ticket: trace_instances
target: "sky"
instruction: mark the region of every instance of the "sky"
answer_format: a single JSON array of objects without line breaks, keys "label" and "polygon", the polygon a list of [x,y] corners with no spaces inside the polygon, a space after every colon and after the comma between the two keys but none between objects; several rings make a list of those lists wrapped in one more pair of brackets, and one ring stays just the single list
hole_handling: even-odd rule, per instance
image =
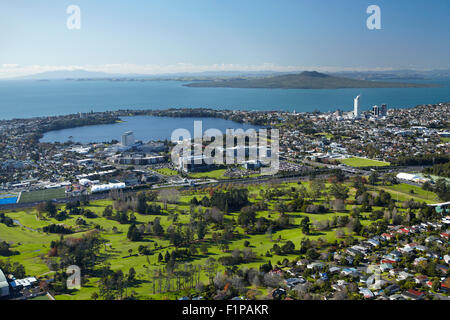
[{"label": "sky", "polygon": [[[153,74],[178,72],[227,71],[284,71],[307,70],[330,71],[353,70],[428,69],[450,69],[450,0],[420,0],[212,0],[18,0],[10,1],[2,0],[0,4],[0,78],[57,70],[83,69],[115,73],[130,73]],[[381,30],[368,30],[366,23],[370,15],[366,11],[369,5],[378,5],[381,13]],[[80,7],[80,29],[69,29],[67,8],[72,5]]]}]

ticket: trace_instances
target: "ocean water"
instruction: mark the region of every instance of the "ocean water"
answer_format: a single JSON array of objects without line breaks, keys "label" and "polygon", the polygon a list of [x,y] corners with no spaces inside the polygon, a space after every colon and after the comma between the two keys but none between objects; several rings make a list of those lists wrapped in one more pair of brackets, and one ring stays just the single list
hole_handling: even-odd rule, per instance
[{"label": "ocean water", "polygon": [[386,103],[391,108],[404,108],[413,107],[419,104],[446,102],[450,101],[450,79],[428,81],[416,81],[423,83],[439,83],[442,87],[430,88],[396,88],[374,89],[315,89],[311,90],[303,89],[245,89],[223,88],[192,88],[182,86],[183,82],[171,81],[124,82],[120,81],[78,81],[58,80],[44,81],[28,80],[0,81],[0,119],[24,118],[42,116],[69,114],[81,112],[114,110],[127,108],[132,109],[164,109],[172,107],[204,107],[217,109],[264,110],[279,110],[305,112],[317,110],[328,111],[339,109],[346,111],[352,110],[354,97],[361,93],[361,105],[363,110],[371,109],[372,105]]},{"label": "ocean water", "polygon": [[224,135],[227,129],[236,129],[240,128],[244,130],[251,128],[256,130],[261,127],[246,124],[242,124],[228,120],[223,119],[205,118],[176,118],[164,117],[142,116],[134,117],[120,117],[123,122],[112,124],[88,126],[46,132],[40,142],[65,142],[69,140],[82,143],[101,142],[109,142],[114,139],[120,141],[123,133],[127,131],[133,131],[136,140],[142,140],[142,141],[171,139],[172,132],[177,129],[185,129],[189,131],[191,136],[197,135],[194,130],[194,121],[201,121],[201,130],[202,136],[207,129],[219,129]]}]

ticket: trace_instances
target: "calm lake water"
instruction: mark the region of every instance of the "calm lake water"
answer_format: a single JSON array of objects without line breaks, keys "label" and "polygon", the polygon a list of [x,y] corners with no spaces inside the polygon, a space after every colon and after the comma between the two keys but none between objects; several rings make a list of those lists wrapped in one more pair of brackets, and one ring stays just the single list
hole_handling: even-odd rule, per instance
[{"label": "calm lake water", "polygon": [[65,142],[69,140],[69,136],[72,141],[84,143],[97,142],[108,142],[114,139],[120,141],[123,133],[127,131],[133,131],[136,140],[141,140],[145,141],[152,140],[170,140],[173,131],[179,128],[188,130],[193,138],[194,134],[194,121],[202,121],[202,133],[211,128],[219,129],[223,134],[228,129],[236,129],[241,128],[245,130],[251,128],[258,129],[259,127],[246,124],[242,124],[228,120],[223,119],[205,118],[178,118],[164,117],[142,116],[134,117],[122,117],[123,122],[113,124],[89,126],[47,132],[40,141],[43,142]]},{"label": "calm lake water", "polygon": [[69,81],[65,80],[37,81],[28,80],[0,81],[0,119],[25,118],[39,116],[70,114],[81,112],[114,110],[127,108],[132,109],[164,109],[172,107],[204,107],[216,109],[269,110],[281,110],[301,112],[306,112],[315,110],[326,111],[340,109],[346,111],[352,110],[354,97],[361,93],[361,105],[363,110],[369,109],[376,104],[387,103],[390,108],[402,108],[413,107],[419,104],[446,102],[450,101],[450,79],[429,81],[417,81],[423,83],[439,83],[443,87],[431,88],[410,88],[313,90],[299,89],[244,89],[222,88],[192,88],[182,86],[183,82],[169,81],[126,82],[116,81]]}]

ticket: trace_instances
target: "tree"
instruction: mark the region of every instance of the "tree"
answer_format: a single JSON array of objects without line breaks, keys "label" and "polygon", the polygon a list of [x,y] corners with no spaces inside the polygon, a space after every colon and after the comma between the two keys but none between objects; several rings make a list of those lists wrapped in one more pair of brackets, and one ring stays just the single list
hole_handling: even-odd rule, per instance
[{"label": "tree", "polygon": [[306,218],[303,218],[301,222],[302,232],[307,235],[309,235],[310,231],[310,221],[309,217],[304,217]]},{"label": "tree", "polygon": [[144,193],[139,193],[138,196],[138,201],[136,211],[141,214],[147,214],[147,207],[146,197]]},{"label": "tree", "polygon": [[318,179],[316,180],[312,180],[310,184],[311,194],[311,196],[313,200],[314,201],[322,195],[322,192],[326,190],[325,183],[323,180],[318,180]]},{"label": "tree", "polygon": [[132,267],[131,267],[128,274],[128,282],[132,283],[135,279],[136,275],[136,272],[134,268]]},{"label": "tree", "polygon": [[370,174],[369,179],[369,183],[373,185],[375,185],[379,180],[379,174],[375,171],[374,171]]},{"label": "tree", "polygon": [[127,237],[129,240],[133,241],[137,241],[141,240],[141,234],[136,227],[135,224],[131,224],[128,230]]},{"label": "tree", "polygon": [[349,190],[345,185],[336,183],[334,183],[331,185],[330,192],[336,199],[339,199],[344,200],[348,198],[348,194]]},{"label": "tree", "polygon": [[238,222],[241,226],[245,227],[246,226],[250,226],[254,224],[256,220],[256,211],[254,207],[252,206],[248,206],[243,208],[242,208],[238,217]]},{"label": "tree", "polygon": [[362,224],[360,222],[359,218],[352,218],[350,222],[349,228],[350,230],[351,231],[356,233],[359,234],[362,228]]},{"label": "tree", "polygon": [[200,248],[201,253],[204,255],[208,254],[208,247],[206,245],[202,245]]},{"label": "tree", "polygon": [[164,189],[159,192],[159,197],[161,201],[165,204],[165,209],[167,209],[167,203],[177,203],[179,199],[180,195],[179,191],[175,189]]},{"label": "tree", "polygon": [[313,260],[317,259],[319,256],[319,255],[315,249],[314,248],[310,248],[306,251],[306,255],[309,259]]},{"label": "tree", "polygon": [[108,205],[103,211],[103,212],[102,216],[108,218],[108,217],[112,217],[113,213],[113,210],[111,205]]},{"label": "tree", "polygon": [[171,258],[171,256],[169,252],[167,251],[164,257],[164,262],[167,263],[168,263]]},{"label": "tree", "polygon": [[445,179],[441,178],[437,180],[434,188],[435,192],[438,196],[438,197],[444,201],[450,201],[450,183],[448,183]]},{"label": "tree", "polygon": [[291,241],[287,241],[281,248],[281,249],[284,254],[289,254],[294,252],[295,250],[295,246],[293,242]]}]

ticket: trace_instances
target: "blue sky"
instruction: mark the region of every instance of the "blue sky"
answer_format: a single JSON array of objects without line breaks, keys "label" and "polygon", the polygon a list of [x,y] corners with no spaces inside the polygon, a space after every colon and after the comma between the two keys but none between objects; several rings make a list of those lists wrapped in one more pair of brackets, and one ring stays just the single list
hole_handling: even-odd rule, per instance
[{"label": "blue sky", "polygon": [[[450,69],[450,1],[446,0],[371,0],[154,0],[15,0],[0,2],[0,76],[20,74],[79,67],[106,72],[155,73],[186,71],[228,70],[300,70],[304,69],[335,70],[398,69],[404,68],[421,69]],[[81,10],[81,30],[69,30],[66,26],[67,15],[66,10],[69,5],[78,5]],[[381,8],[381,30],[368,30],[366,7],[374,4]]]}]

